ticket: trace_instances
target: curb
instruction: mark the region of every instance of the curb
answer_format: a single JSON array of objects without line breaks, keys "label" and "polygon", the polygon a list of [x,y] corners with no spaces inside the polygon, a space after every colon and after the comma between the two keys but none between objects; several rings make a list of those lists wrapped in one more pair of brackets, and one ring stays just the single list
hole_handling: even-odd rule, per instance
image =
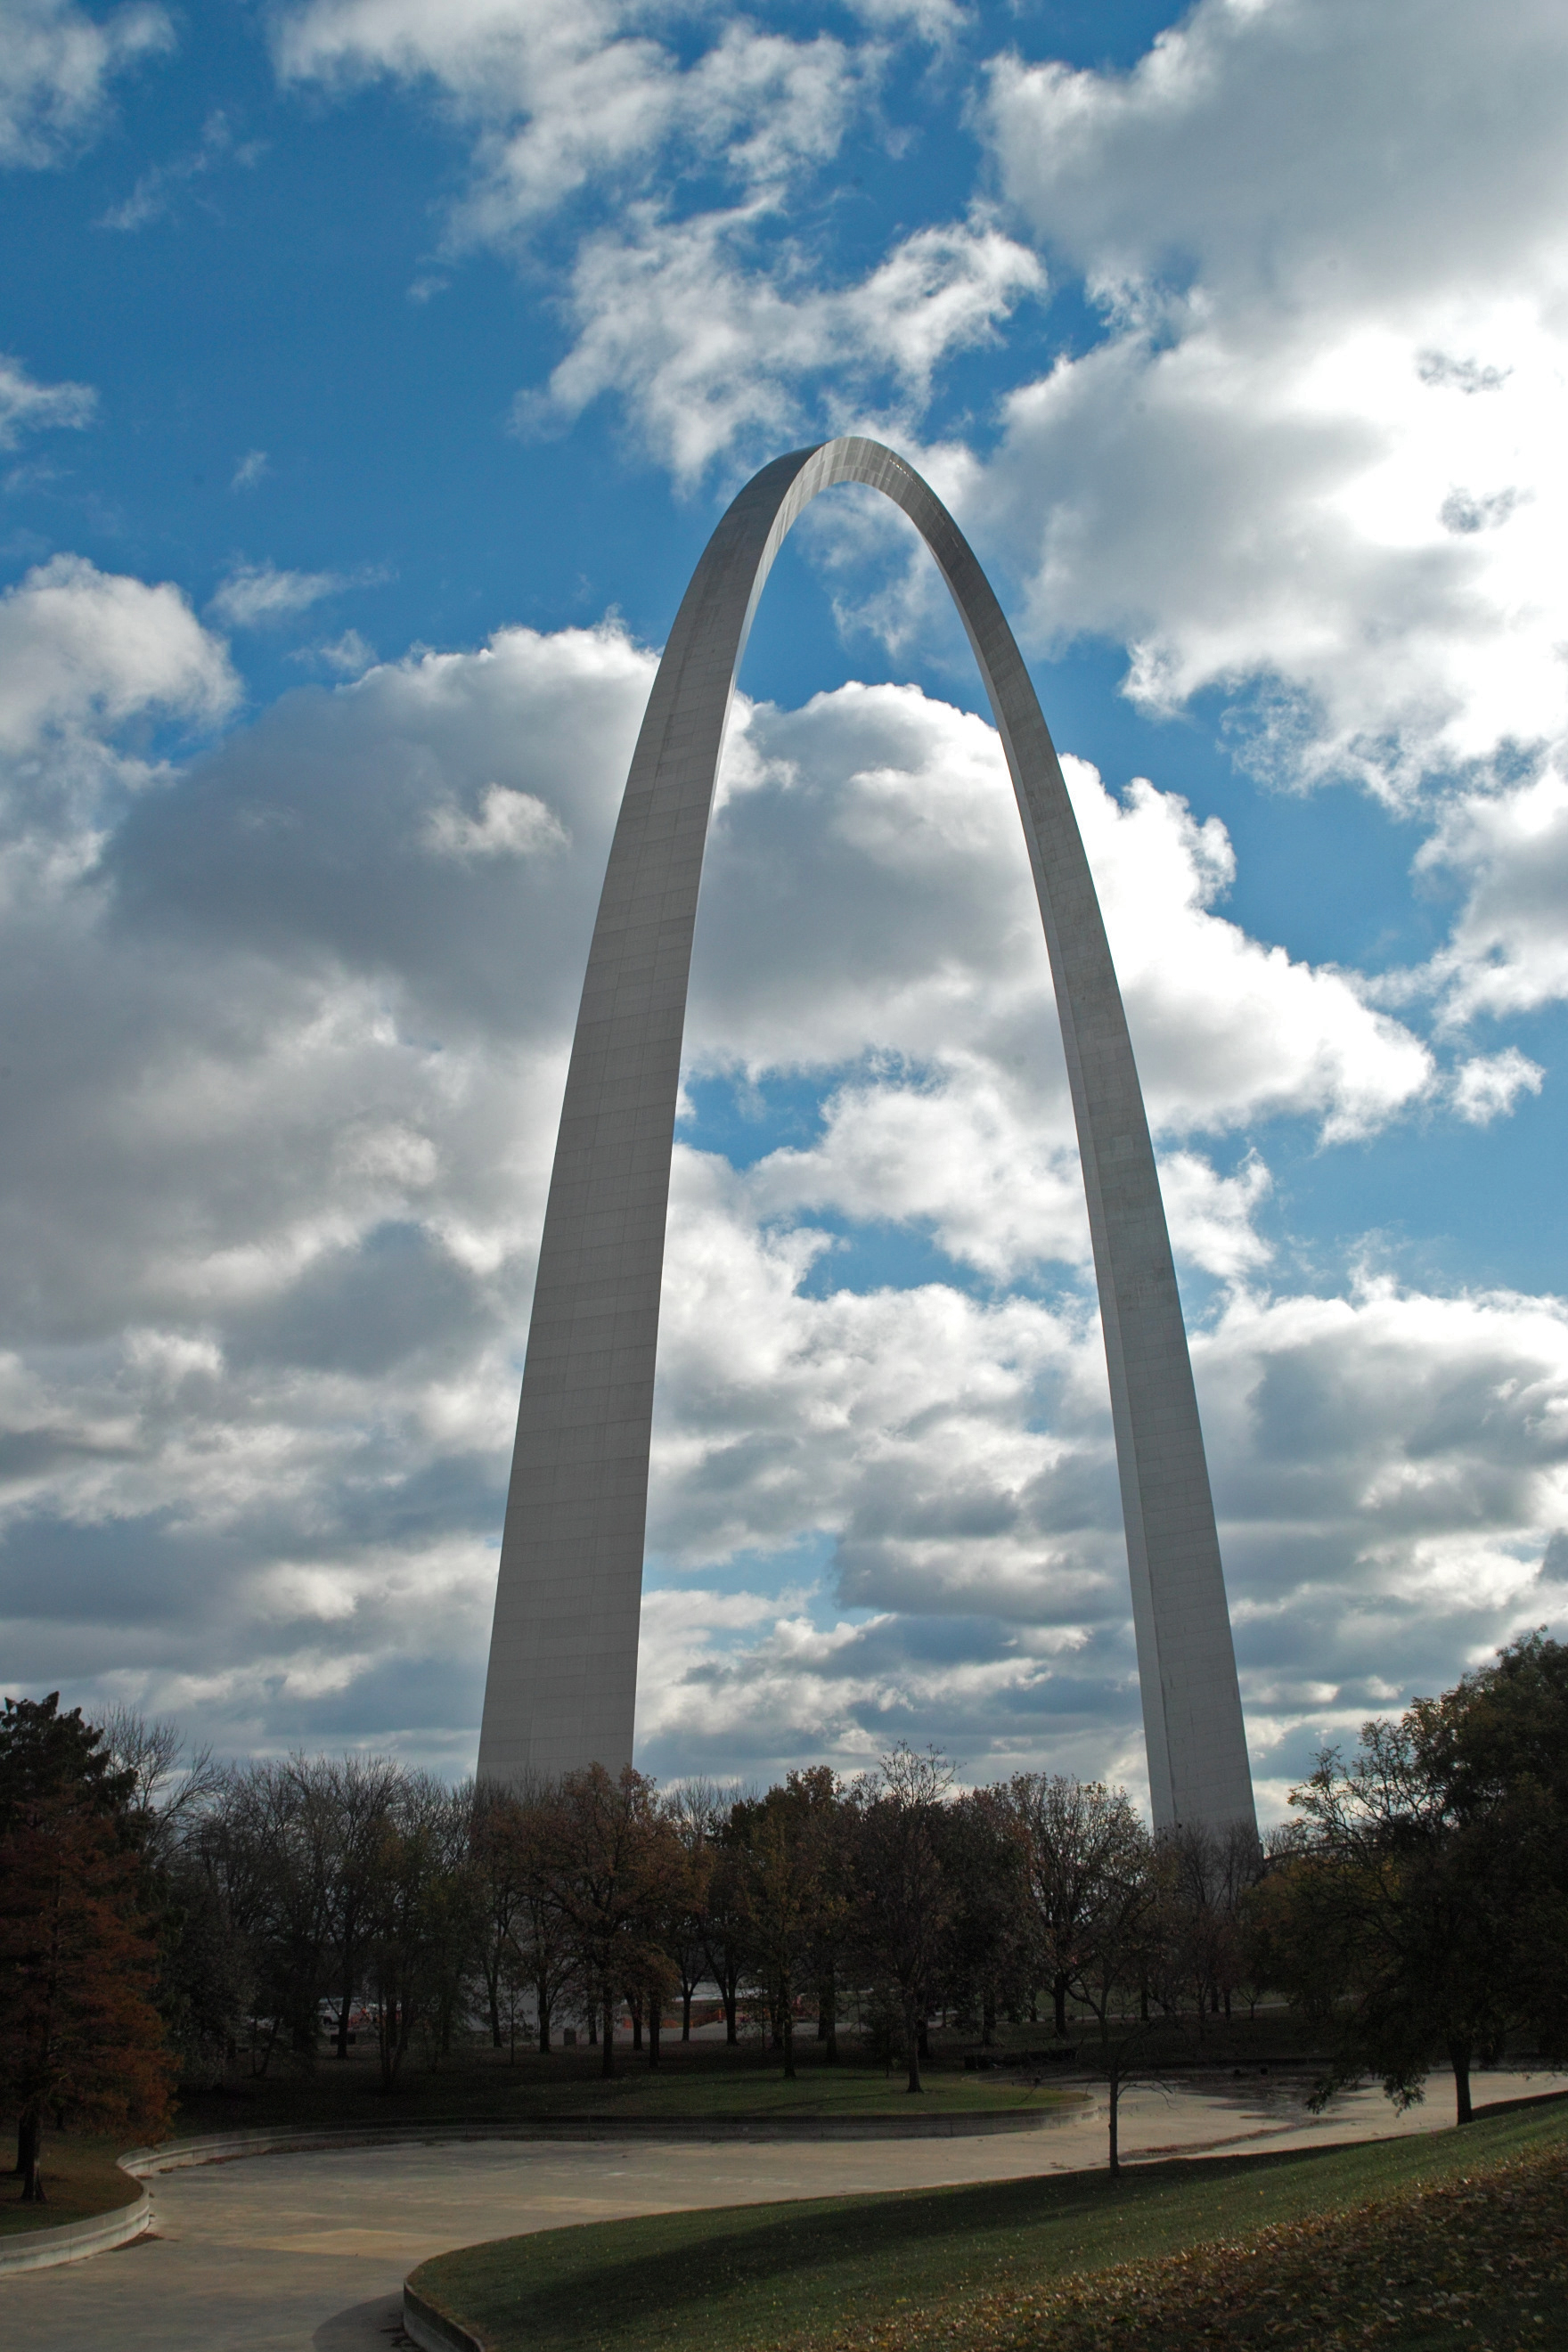
[{"label": "curb", "polygon": [[[213,2136],[129,2150],[116,2160],[132,2180],[201,2165],[274,2153],[479,2141],[581,2143],[647,2142],[832,2141],[975,2137],[1042,2127],[1060,2111],[1022,2109],[996,2114],[895,2116],[832,2118],[728,2117],[682,2124],[647,2119],[536,2118],[514,2124],[441,2123],[308,2131],[259,2131]],[[0,2244],[0,2275],[75,2262],[129,2243],[149,2228],[153,2219],[152,2193],[145,2186],[125,2207]],[[410,2336],[437,2352],[485,2352],[481,2344],[415,2294]]]},{"label": "curb", "polygon": [[972,2137],[1038,2128],[1060,2118],[1059,2108],[966,2114],[812,2118],[758,2116],[664,2121],[647,2118],[538,2118],[492,2124],[454,2119],[416,2124],[307,2130],[258,2131],[207,2137],[131,2150],[120,2161],[138,2177],[267,2153],[463,2142],[644,2142],[678,2144],[767,2139],[815,2141]]},{"label": "curb", "polygon": [[422,2352],[489,2352],[482,2339],[427,2301],[405,2281],[403,2289],[403,2328]]},{"label": "curb", "polygon": [[[140,2194],[125,2206],[72,2223],[26,2233],[17,2240],[0,2242],[0,2276],[71,2263],[129,2243],[149,2228],[152,2219],[152,2193],[143,2186]],[[118,2159],[121,2168],[136,2178],[129,2158]]]}]

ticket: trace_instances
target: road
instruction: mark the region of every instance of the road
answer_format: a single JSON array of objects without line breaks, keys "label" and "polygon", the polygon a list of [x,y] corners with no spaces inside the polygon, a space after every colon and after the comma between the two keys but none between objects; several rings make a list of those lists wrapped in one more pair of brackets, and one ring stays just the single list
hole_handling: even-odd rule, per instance
[{"label": "road", "polygon": [[[154,2231],[127,2248],[72,2265],[0,2280],[0,2336],[9,2352],[388,2352],[401,2342],[399,2290],[405,2273],[431,2254],[484,2239],[590,2221],[707,2206],[971,2182],[1104,2163],[1104,2112],[1097,2105],[1020,2135],[874,2142],[616,2143],[460,2142],[254,2157],[174,2173],[154,2179]],[[1128,2158],[1273,2149],[1442,2128],[1452,2117],[1445,2080],[1435,2078],[1427,2103],[1399,2116],[1377,2091],[1352,2094],[1325,2119],[1306,2116],[1297,2089],[1257,2078],[1172,2094],[1140,2089],[1122,2099],[1121,2146]],[[1488,2103],[1564,2085],[1552,2078],[1498,2074],[1478,2078],[1477,2099]]]}]

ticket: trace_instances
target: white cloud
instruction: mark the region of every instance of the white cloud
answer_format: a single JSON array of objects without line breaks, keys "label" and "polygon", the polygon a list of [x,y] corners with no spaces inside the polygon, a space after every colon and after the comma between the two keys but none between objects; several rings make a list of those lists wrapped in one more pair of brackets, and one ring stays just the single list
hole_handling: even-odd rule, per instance
[{"label": "white cloud", "polygon": [[[979,1127],[1007,1139],[1001,1161],[1019,1147],[1016,1119],[1049,1118],[1028,1164],[1071,1137],[1048,969],[1010,782],[993,729],[910,688],[849,685],[794,712],[742,707],[731,732],[725,801],[715,828],[694,973],[693,1053],[745,1067],[829,1066],[879,1054],[947,1072],[934,1108],[911,1100],[897,1115],[924,1139],[918,1183],[950,1183],[960,1219],[975,1173],[941,1178],[930,1131],[966,1094]],[[1216,818],[1199,825],[1183,801],[1137,779],[1119,801],[1087,763],[1068,758],[1065,767],[1097,881],[1154,1125],[1170,1136],[1224,1129],[1281,1111],[1318,1117],[1330,1138],[1366,1132],[1425,1095],[1435,1076],[1429,1050],[1407,1029],[1367,1004],[1349,974],[1297,961],[1214,911],[1234,869],[1231,842]],[[871,1152],[863,1181],[875,1190],[877,1151],[851,1090],[840,1099],[825,1151],[847,1146],[853,1132]],[[1048,1218],[1049,1188],[1021,1218]],[[975,1055],[987,1065],[958,1084],[956,1070]],[[993,1155],[972,1137],[976,1168]]]},{"label": "white cloud", "polygon": [[1434,835],[1417,856],[1417,870],[1431,876],[1455,875],[1467,887],[1466,898],[1445,946],[1424,971],[1403,977],[1406,988],[1437,988],[1451,1020],[1527,1012],[1568,995],[1568,931],[1563,914],[1568,900],[1568,782],[1558,767],[1552,766],[1512,789],[1458,794],[1447,806]]},{"label": "white cloud", "polygon": [[[100,572],[85,559],[63,554],[30,571],[20,583],[0,593],[0,756],[8,765],[2,791],[14,810],[58,805],[58,789],[68,783],[68,795],[105,772],[106,738],[143,714],[200,724],[221,719],[236,700],[238,688],[222,646],[205,633],[176,587]],[[116,772],[131,778],[136,763],[120,761]]]},{"label": "white cloud", "polygon": [[304,572],[278,568],[269,562],[237,565],[212,597],[209,608],[222,622],[234,628],[263,628],[282,624],[316,603],[353,584],[347,576],[332,572]]},{"label": "white cloud", "polygon": [[990,340],[1020,300],[1044,288],[1037,259],[983,217],[913,232],[857,284],[825,289],[792,246],[760,251],[756,236],[770,229],[772,206],[762,199],[744,208],[669,223],[652,204],[633,209],[631,222],[587,241],[576,258],[568,308],[577,339],[551,377],[546,395],[524,394],[516,413],[522,426],[574,417],[596,398],[613,392],[629,407],[641,436],[679,479],[690,480],[733,444],[775,444],[817,415],[837,430],[881,394],[906,415],[923,409],[936,369],[955,352]]},{"label": "white cloud", "polygon": [[268,456],[267,451],[254,447],[237,461],[230,486],[233,490],[247,489],[256,486],[268,471]]},{"label": "white cloud", "polygon": [[437,855],[459,859],[526,856],[566,846],[569,837],[557,816],[534,795],[492,783],[487,786],[477,818],[447,803],[431,811],[425,835]]},{"label": "white cloud", "polygon": [[207,116],[197,147],[163,163],[152,165],[139,176],[130,195],[107,210],[98,225],[120,232],[136,232],[170,214],[181,186],[207,174],[227,160],[246,169],[253,165],[264,150],[260,142],[236,144],[229,121],[220,110]]},{"label": "white cloud", "polygon": [[1568,622],[1557,551],[1568,524],[1568,470],[1560,427],[1568,174],[1559,127],[1568,89],[1568,38],[1559,12],[1535,0],[1498,18],[1464,5],[1399,0],[1369,11],[1348,0],[1205,0],[1127,75],[997,60],[986,115],[1005,191],[1041,239],[1107,308],[1108,338],[1008,400],[1003,448],[977,511],[1030,575],[1032,625],[1046,637],[1100,629],[1131,646],[1130,689],[1151,709],[1170,709],[1206,688],[1272,689],[1253,720],[1252,756],[1288,777],[1351,772],[1385,793],[1408,793],[1429,769],[1489,759],[1510,740],[1554,740],[1565,725],[1561,645]]},{"label": "white cloud", "polygon": [[91,386],[72,383],[43,384],[33,379],[23,363],[0,352],[0,449],[14,448],[24,433],[60,427],[83,427],[94,421],[98,394]]},{"label": "white cloud", "polygon": [[1472,1125],[1484,1125],[1511,1109],[1521,1093],[1540,1094],[1545,1073],[1514,1046],[1492,1055],[1471,1057],[1461,1066],[1455,1082],[1455,1103],[1462,1118]]},{"label": "white cloud", "polygon": [[[348,687],[302,689],[130,803],[89,861],[0,905],[10,1173],[0,1204],[0,1517],[10,1670],[176,1712],[234,1748],[387,1740],[458,1767],[468,1761],[531,1276],[572,1019],[611,825],[653,664],[608,625],[378,666]],[[1009,790],[988,729],[909,689],[852,688],[795,712],[742,710],[700,928],[691,1047],[699,1068],[742,1066],[762,1085],[814,1068],[832,1090],[821,1135],[739,1172],[685,1147],[677,1157],[656,1439],[645,1751],[659,1769],[868,1755],[898,1732],[942,1738],[980,1772],[1035,1760],[1126,1776],[1137,1767],[1136,1705],[1109,1411],[1048,982]],[[1568,1327],[1552,1301],[1253,1297],[1267,1255],[1263,1165],[1214,1166],[1188,1137],[1164,1160],[1177,1239],[1234,1294],[1196,1351],[1256,1717],[1283,1770],[1325,1717],[1362,1709],[1372,1680],[1441,1682],[1486,1643],[1555,1607],[1542,1549],[1563,1523]],[[1074,768],[1159,1116],[1170,1134],[1242,1125],[1279,1107],[1384,1118],[1424,1079],[1418,1048],[1336,975],[1289,963],[1214,913],[1230,845],[1150,786],[1120,804]],[[174,594],[66,565],[0,605],[0,693],[17,777],[59,776],[81,737],[146,711],[209,716],[232,690],[221,652]],[[845,1260],[816,1219],[922,1227],[995,1292],[972,1296],[950,1269],[911,1288],[844,1286]],[[1059,1269],[1048,1297],[1005,1288],[1046,1260]]]},{"label": "white cloud", "polygon": [[142,59],[172,48],[174,37],[170,16],[161,5],[130,5],[98,21],[73,0],[9,0],[0,27],[0,164],[39,167],[54,162],[93,131],[103,116],[110,80]]},{"label": "white cloud", "polygon": [[284,79],[348,82],[381,75],[433,87],[476,133],[475,185],[454,224],[458,236],[510,240],[584,186],[634,183],[667,148],[716,164],[731,182],[751,189],[777,184],[801,163],[834,153],[863,79],[862,61],[826,34],[798,42],[732,21],[687,65],[652,34],[661,14],[617,0],[593,0],[566,12],[546,0],[468,0],[435,11],[415,0],[310,0],[279,20],[276,55]]}]

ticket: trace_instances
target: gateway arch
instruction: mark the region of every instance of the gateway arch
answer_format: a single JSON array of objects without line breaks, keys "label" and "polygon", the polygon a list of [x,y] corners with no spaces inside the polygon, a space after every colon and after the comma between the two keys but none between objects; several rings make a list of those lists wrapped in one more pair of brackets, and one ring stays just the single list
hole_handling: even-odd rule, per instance
[{"label": "gateway arch", "polygon": [[1184,1328],[1155,1164],[1123,1009],[1088,862],[1050,736],[1005,617],[968,543],[930,487],[889,448],[853,436],[779,457],[743,488],[715,529],[683,599],[650,695],[610,852],[577,1023],[545,1215],[503,1537],[479,1761],[479,1775],[505,1782],[602,1762],[614,1771],[631,1759],[656,1352],[668,1187],[690,955],[710,813],[734,678],[760,592],[785,535],[811,499],[838,482],[867,485],[889,496],[921,531],[950,589],[981,668],[1016,790],[1052,968],[1082,1162],[1110,1379],[1155,1826],[1253,1822],[1252,1792],[1221,1559]]}]

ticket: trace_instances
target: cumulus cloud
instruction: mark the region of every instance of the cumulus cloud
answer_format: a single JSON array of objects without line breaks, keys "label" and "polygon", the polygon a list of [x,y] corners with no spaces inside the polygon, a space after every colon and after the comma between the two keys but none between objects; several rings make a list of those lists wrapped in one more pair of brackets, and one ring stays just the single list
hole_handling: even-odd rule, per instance
[{"label": "cumulus cloud", "polygon": [[1265,7],[1204,0],[1127,74],[997,59],[986,111],[1000,182],[1019,215],[1103,309],[1105,337],[1011,396],[983,516],[1029,575],[1032,625],[1045,637],[1099,629],[1130,645],[1129,691],[1152,709],[1172,709],[1207,687],[1252,691],[1248,750],[1255,763],[1289,779],[1348,772],[1388,793],[1408,794],[1428,771],[1490,760],[1511,740],[1552,740],[1563,731],[1562,543],[1568,484],[1558,420],[1568,173],[1558,128],[1568,83],[1568,40],[1543,0],[1495,23],[1466,6],[1296,0]]},{"label": "cumulus cloud", "polygon": [[[990,340],[1022,299],[1044,288],[1037,259],[984,218],[914,231],[857,284],[825,289],[793,247],[761,253],[754,232],[770,225],[771,205],[761,204],[671,224],[651,205],[637,209],[630,223],[588,241],[576,260],[568,307],[577,338],[541,395],[524,394],[515,413],[524,428],[574,416],[608,392],[625,401],[642,437],[681,480],[689,480],[733,444],[776,442],[816,416],[836,430],[883,393],[907,415],[923,410],[936,369],[953,352]],[[825,405],[816,384],[827,378]]]},{"label": "cumulus cloud", "polygon": [[1520,785],[1455,795],[1416,861],[1418,870],[1432,877],[1458,879],[1466,895],[1447,942],[1426,970],[1394,979],[1393,989],[1437,989],[1451,1021],[1521,1013],[1568,996],[1568,932],[1563,918],[1568,900],[1568,782],[1554,763]]},{"label": "cumulus cloud", "polygon": [[[177,1712],[234,1748],[363,1738],[460,1767],[469,1760],[530,1285],[572,1019],[610,831],[653,662],[609,625],[375,666],[348,686],[304,688],[112,807],[78,814],[82,853],[5,900],[0,993],[11,1165],[0,1208],[0,1607],[13,1674]],[[869,1755],[900,1731],[943,1739],[978,1774],[1027,1761],[1136,1775],[1137,1705],[1110,1415],[1047,971],[1005,774],[987,728],[910,689],[849,687],[796,711],[741,710],[699,931],[690,1067],[763,1092],[807,1069],[823,1115],[739,1165],[687,1143],[677,1153],[656,1432],[643,1754],[659,1770]],[[1217,914],[1231,846],[1152,784],[1119,799],[1073,768],[1159,1122],[1177,1245],[1227,1289],[1196,1350],[1256,1727],[1283,1771],[1379,1677],[1441,1676],[1552,1599],[1542,1554],[1562,1513],[1565,1325],[1552,1301],[1270,1297],[1265,1159],[1211,1160],[1208,1138],[1303,1109],[1326,1125],[1388,1118],[1431,1084],[1424,1047],[1336,974],[1289,961]],[[221,649],[175,595],[63,562],[0,605],[0,677],[13,789],[37,793],[90,736],[106,760],[147,715],[210,719],[234,690]],[[874,1226],[926,1239],[923,1278],[868,1281],[841,1244]]]},{"label": "cumulus cloud", "polygon": [[[473,135],[474,184],[449,221],[449,242],[515,246],[570,204],[571,256],[562,305],[574,341],[546,384],[521,392],[515,419],[528,431],[562,425],[606,394],[622,402],[637,436],[685,482],[737,444],[749,450],[815,423],[883,414],[908,423],[923,409],[936,370],[954,352],[991,339],[1024,297],[1044,290],[1038,259],[981,214],[903,233],[860,278],[826,281],[821,253],[792,227],[797,185],[829,163],[874,95],[883,58],[879,43],[856,48],[826,35],[800,41],[731,21],[685,62],[653,33],[647,13],[605,1],[574,12],[499,0],[434,13],[394,0],[314,0],[281,20],[277,56],[285,78],[338,83],[380,74],[436,89]],[[868,6],[863,20],[940,38],[958,19],[940,5]],[[726,189],[732,201],[693,205],[679,194],[685,177]]]},{"label": "cumulus cloud", "polygon": [[61,554],[0,594],[0,804],[7,830],[26,833],[40,824],[51,835],[95,821],[99,791],[111,776],[132,785],[150,772],[140,751],[115,745],[113,739],[132,722],[173,721],[197,728],[220,719],[237,698],[237,684],[221,644],[206,634],[177,588],[101,572],[84,559]]},{"label": "cumulus cloud", "polygon": [[[710,1002],[697,967],[693,1051],[747,1066],[830,1064],[874,1052],[924,1065],[981,1054],[990,1067],[966,1083],[984,1123],[1007,1133],[1006,1098],[1050,1100],[1059,1122],[1066,1098],[1048,968],[1010,782],[992,728],[909,687],[849,685],[794,712],[742,708],[733,735],[702,920],[724,978]],[[1435,1075],[1430,1050],[1406,1028],[1367,1003],[1348,974],[1300,962],[1250,936],[1215,909],[1232,877],[1235,853],[1217,818],[1199,824],[1183,801],[1137,779],[1119,799],[1088,763],[1068,758],[1065,770],[1095,874],[1155,1127],[1173,1135],[1224,1129],[1280,1111],[1318,1117],[1330,1138],[1368,1131],[1422,1097]],[[849,1091],[835,1109],[836,1136],[862,1136],[874,1164],[877,1153]],[[926,1123],[917,1102],[903,1108],[910,1133],[953,1111],[950,1101]]]},{"label": "cumulus cloud", "polygon": [[590,184],[625,186],[668,147],[717,166],[749,189],[777,184],[803,163],[833,153],[860,89],[863,64],[845,45],[825,35],[798,42],[733,21],[686,64],[649,29],[658,17],[623,0],[595,0],[565,13],[547,0],[475,0],[437,11],[402,0],[310,0],[280,18],[275,48],[284,79],[342,83],[383,75],[433,88],[477,133],[475,185],[454,225],[458,236],[510,239]]},{"label": "cumulus cloud", "polygon": [[172,48],[174,37],[170,16],[161,5],[133,4],[100,21],[74,0],[10,0],[0,30],[0,164],[42,167],[55,162],[91,134],[102,118],[111,80],[140,60]]}]

